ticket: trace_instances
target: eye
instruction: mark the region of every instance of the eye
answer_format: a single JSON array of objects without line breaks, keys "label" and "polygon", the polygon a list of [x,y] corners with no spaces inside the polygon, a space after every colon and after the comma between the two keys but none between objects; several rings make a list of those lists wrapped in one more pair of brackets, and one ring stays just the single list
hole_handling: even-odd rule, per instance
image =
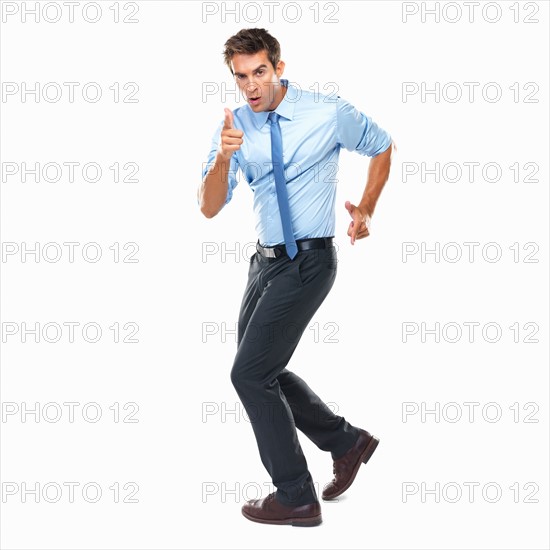
[{"label": "eye", "polygon": [[264,70],[260,70],[255,73],[259,76],[262,76],[264,74]]}]

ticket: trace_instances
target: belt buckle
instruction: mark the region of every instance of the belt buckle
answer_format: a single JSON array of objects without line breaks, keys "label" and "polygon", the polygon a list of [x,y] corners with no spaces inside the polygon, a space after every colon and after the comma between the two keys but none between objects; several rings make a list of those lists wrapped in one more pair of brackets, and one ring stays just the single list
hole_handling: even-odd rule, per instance
[{"label": "belt buckle", "polygon": [[278,256],[277,252],[281,252],[276,248],[266,247],[261,246],[258,241],[257,245],[256,243],[256,248],[259,253],[265,257],[270,258],[277,258]]}]

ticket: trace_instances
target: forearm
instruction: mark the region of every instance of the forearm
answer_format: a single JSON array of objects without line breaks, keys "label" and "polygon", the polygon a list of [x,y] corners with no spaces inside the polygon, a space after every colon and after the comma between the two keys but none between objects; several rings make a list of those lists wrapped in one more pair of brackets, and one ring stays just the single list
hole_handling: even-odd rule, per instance
[{"label": "forearm", "polygon": [[392,152],[395,146],[393,142],[386,151],[370,159],[366,186],[360,202],[358,206],[361,211],[365,214],[372,216],[378,200],[385,184],[388,179],[390,170]]},{"label": "forearm", "polygon": [[218,153],[214,163],[206,174],[198,191],[198,195],[201,212],[208,218],[214,217],[222,208],[226,199],[228,188],[228,174],[230,167],[230,160]]}]

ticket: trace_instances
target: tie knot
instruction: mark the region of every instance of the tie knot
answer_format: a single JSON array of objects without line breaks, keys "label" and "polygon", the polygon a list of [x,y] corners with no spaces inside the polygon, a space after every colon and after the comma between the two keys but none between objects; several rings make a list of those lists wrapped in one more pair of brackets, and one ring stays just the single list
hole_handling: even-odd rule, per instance
[{"label": "tie knot", "polygon": [[271,111],[268,116],[269,119],[271,123],[277,123],[278,119],[280,115],[274,111]]}]

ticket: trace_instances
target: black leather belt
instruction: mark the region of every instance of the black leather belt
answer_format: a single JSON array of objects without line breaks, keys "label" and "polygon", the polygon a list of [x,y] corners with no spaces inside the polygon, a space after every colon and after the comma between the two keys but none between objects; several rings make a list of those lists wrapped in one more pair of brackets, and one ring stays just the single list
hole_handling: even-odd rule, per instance
[{"label": "black leather belt", "polygon": [[[299,251],[303,250],[320,249],[329,248],[333,246],[333,237],[328,237],[324,238],[314,238],[297,240],[296,243]],[[284,244],[267,247],[261,246],[258,241],[256,245],[257,252],[267,258],[275,258],[286,255],[286,249]]]}]

